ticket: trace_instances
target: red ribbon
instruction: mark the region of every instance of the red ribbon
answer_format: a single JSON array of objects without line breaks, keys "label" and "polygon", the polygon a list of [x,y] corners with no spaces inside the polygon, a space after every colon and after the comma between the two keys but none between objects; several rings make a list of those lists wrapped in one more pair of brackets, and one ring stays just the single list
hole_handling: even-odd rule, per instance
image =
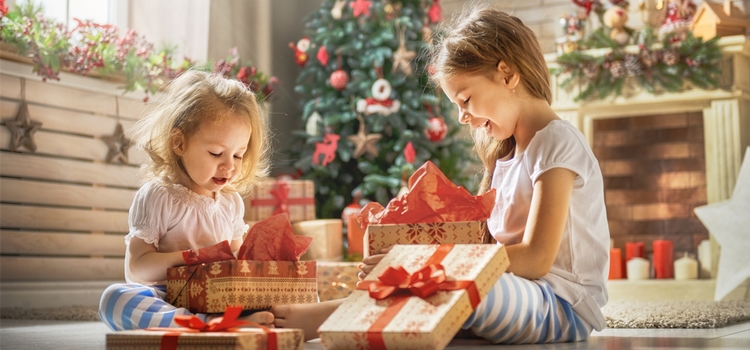
[{"label": "red ribbon", "polygon": [[206,323],[194,315],[175,315],[174,322],[185,328],[173,328],[159,327],[145,328],[149,331],[164,331],[169,332],[162,337],[160,348],[163,350],[176,350],[178,346],[178,342],[179,336],[183,333],[214,332],[230,332],[237,331],[236,327],[244,325],[249,325],[260,328],[267,336],[267,349],[272,350],[276,350],[278,346],[277,334],[272,331],[268,328],[256,323],[237,319],[240,315],[243,309],[238,306],[228,306],[223,316],[214,319]]},{"label": "red ribbon", "polygon": [[441,263],[444,258],[453,248],[454,244],[442,244],[427,261],[424,267],[410,275],[401,265],[390,266],[379,275],[377,281],[362,281],[358,283],[357,289],[368,290],[370,296],[378,301],[393,295],[392,302],[367,331],[367,339],[371,348],[384,349],[385,345],[382,336],[382,331],[398,313],[411,296],[417,296],[424,299],[432,295],[439,290],[460,290],[465,289],[468,293],[472,309],[476,308],[481,300],[474,281],[447,281],[445,271]]},{"label": "red ribbon", "polygon": [[381,101],[376,99],[372,97],[369,97],[365,99],[367,105],[381,105],[385,107],[390,107],[394,104],[392,99],[388,99]]},{"label": "red ribbon", "polygon": [[275,198],[271,199],[255,199],[251,200],[251,206],[275,206],[274,215],[282,213],[289,213],[289,205],[314,205],[314,198],[288,198],[290,187],[285,181],[279,180],[276,183],[273,189],[269,193]]}]

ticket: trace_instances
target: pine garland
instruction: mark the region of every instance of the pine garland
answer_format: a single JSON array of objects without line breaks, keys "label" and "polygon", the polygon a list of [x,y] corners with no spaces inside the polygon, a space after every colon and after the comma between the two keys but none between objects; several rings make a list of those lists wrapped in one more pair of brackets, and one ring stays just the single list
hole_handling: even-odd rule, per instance
[{"label": "pine garland", "polygon": [[627,80],[634,80],[647,91],[653,94],[665,91],[672,92],[682,90],[687,82],[698,88],[707,89],[716,88],[721,71],[719,65],[722,55],[717,43],[718,37],[704,42],[701,38],[696,38],[689,32],[682,41],[675,41],[672,36],[665,37],[659,46],[652,35],[648,35],[639,46],[640,53],[627,52],[600,30],[593,33],[582,46],[589,47],[607,47],[612,50],[606,55],[595,57],[578,50],[560,55],[557,60],[561,68],[550,69],[552,74],[566,77],[558,84],[563,88],[569,88],[573,83],[581,85],[581,91],[573,100],[580,101],[597,98],[602,99],[611,95],[620,96]]}]

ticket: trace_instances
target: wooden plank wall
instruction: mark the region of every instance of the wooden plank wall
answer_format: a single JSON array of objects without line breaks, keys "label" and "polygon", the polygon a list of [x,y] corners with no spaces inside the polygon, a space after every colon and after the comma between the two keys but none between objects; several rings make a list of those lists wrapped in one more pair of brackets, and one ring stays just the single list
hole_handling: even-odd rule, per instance
[{"label": "wooden plank wall", "polygon": [[682,256],[683,252],[695,254],[698,244],[708,237],[708,232],[694,214],[693,209],[707,203],[703,115],[699,112],[595,120],[593,151],[599,160],[604,178],[607,211],[611,236],[617,248],[625,249],[625,243],[631,241],[641,241],[645,243],[646,251],[651,253],[653,239],[667,239],[673,241],[675,258]]},{"label": "wooden plank wall", "polygon": [[[109,149],[100,137],[113,135],[118,121],[124,126],[127,138],[129,128],[142,114],[147,107],[142,101],[124,97],[118,92],[96,92],[38,80],[25,79],[25,95],[31,120],[43,123],[33,137],[38,149],[33,153],[23,147],[15,152],[10,150],[10,132],[5,126],[0,126],[0,280],[4,282],[15,281],[87,281],[124,280],[123,261],[125,247],[123,238],[127,231],[128,210],[139,183],[138,164],[145,159],[143,153],[131,147],[128,153],[130,164],[106,163],[105,159]],[[2,119],[13,118],[17,115],[22,95],[22,78],[2,73],[0,77],[0,115]]]}]

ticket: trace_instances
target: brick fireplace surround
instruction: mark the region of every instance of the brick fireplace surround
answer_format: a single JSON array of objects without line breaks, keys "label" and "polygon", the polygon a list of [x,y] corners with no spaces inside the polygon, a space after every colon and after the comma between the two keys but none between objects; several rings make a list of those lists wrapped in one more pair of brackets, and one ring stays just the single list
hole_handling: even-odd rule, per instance
[{"label": "brick fireplace surround", "polygon": [[[694,254],[701,240],[708,238],[709,234],[693,212],[695,207],[728,199],[731,195],[746,147],[750,144],[750,38],[742,35],[720,38],[719,43],[724,57],[721,64],[722,72],[719,88],[710,90],[688,88],[678,93],[651,94],[635,86],[625,87],[622,96],[593,101],[577,102],[572,101],[580,90],[576,87],[570,90],[559,89],[556,77],[552,77],[553,107],[560,117],[569,121],[585,134],[600,163],[605,182],[605,197],[611,234],[615,247],[624,250],[626,241],[645,241],[647,256],[651,251],[651,242],[656,239],[668,239],[674,242],[675,257],[680,257],[684,251]],[[718,247],[714,241],[712,251],[714,277],[718,256]],[[546,56],[549,67],[554,67],[556,55],[551,54]],[[592,50],[589,54],[596,56],[607,54],[607,50]],[[637,52],[637,47],[628,47],[628,51]]]}]

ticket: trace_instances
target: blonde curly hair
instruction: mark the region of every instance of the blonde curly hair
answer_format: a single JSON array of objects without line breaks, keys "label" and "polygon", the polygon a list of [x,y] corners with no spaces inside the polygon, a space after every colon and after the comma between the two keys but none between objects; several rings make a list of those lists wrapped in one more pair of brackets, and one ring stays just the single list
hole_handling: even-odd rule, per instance
[{"label": "blonde curly hair", "polygon": [[188,141],[203,123],[215,121],[234,116],[245,117],[250,126],[252,133],[247,146],[247,150],[242,159],[242,168],[240,174],[235,181],[223,190],[236,191],[243,195],[248,193],[269,173],[268,126],[266,114],[259,105],[256,95],[244,86],[241,82],[227,79],[219,75],[189,69],[168,84],[166,92],[160,95],[155,106],[133,126],[133,139],[136,146],[146,152],[150,158],[141,166],[148,177],[157,179],[166,184],[178,183],[178,179],[185,174],[179,157],[174,151],[175,136],[181,132]]}]

